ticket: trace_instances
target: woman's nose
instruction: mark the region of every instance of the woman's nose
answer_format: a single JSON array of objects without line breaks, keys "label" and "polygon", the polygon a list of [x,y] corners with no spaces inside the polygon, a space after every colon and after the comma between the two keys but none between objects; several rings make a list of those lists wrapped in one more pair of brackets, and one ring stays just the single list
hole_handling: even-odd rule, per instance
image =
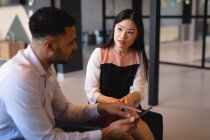
[{"label": "woman's nose", "polygon": [[127,35],[126,31],[122,31],[124,32],[121,32],[121,37],[124,39],[126,39]]}]

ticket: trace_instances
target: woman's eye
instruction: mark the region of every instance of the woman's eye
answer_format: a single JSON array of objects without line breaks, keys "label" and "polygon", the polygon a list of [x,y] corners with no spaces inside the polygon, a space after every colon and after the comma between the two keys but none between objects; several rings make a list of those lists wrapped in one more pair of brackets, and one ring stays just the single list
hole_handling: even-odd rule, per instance
[{"label": "woman's eye", "polygon": [[134,33],[132,31],[128,31],[128,34],[132,35]]},{"label": "woman's eye", "polygon": [[121,30],[123,29],[118,27],[118,31],[123,31]]}]

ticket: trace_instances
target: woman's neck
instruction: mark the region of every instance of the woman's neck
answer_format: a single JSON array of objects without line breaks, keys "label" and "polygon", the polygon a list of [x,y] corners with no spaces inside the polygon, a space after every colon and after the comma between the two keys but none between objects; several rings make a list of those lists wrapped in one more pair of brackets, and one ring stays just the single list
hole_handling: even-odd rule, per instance
[{"label": "woman's neck", "polygon": [[123,56],[127,54],[129,50],[128,48],[124,49],[125,48],[121,48],[114,46],[113,48],[114,52],[118,54],[119,55]]}]

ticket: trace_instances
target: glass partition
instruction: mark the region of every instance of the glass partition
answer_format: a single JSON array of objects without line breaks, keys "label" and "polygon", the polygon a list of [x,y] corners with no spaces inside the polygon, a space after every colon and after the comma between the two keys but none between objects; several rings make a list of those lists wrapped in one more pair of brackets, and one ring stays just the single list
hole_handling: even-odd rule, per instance
[{"label": "glass partition", "polygon": [[149,56],[149,48],[150,34],[150,20],[147,18],[143,18],[144,30],[144,34],[145,48],[148,58]]},{"label": "glass partition", "polygon": [[[160,36],[160,61],[172,63],[175,63],[188,65],[201,66],[202,50],[202,26],[198,29],[197,28],[197,24],[202,24],[202,20],[193,19],[191,23],[192,24],[182,24],[181,19],[161,19]],[[169,24],[172,23],[174,24]]]},{"label": "glass partition", "polygon": [[209,68],[210,68],[210,16],[209,18],[210,14],[210,0],[208,0],[208,7],[207,5],[208,9],[207,14],[208,15],[207,22],[207,26],[206,41],[206,47],[205,62],[205,66]]},{"label": "glass partition", "polygon": [[180,15],[178,16],[182,15],[182,0],[161,0],[161,15]]}]

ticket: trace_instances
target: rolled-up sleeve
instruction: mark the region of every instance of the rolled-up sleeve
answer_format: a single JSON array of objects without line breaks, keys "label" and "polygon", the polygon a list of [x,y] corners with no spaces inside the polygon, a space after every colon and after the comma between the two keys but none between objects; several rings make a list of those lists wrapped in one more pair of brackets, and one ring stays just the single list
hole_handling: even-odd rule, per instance
[{"label": "rolled-up sleeve", "polygon": [[136,73],[132,86],[130,88],[130,93],[134,92],[138,92],[139,93],[141,98],[140,100],[141,102],[144,98],[144,94],[143,94],[146,82],[145,78],[145,74],[143,64],[139,65],[139,66]]}]

